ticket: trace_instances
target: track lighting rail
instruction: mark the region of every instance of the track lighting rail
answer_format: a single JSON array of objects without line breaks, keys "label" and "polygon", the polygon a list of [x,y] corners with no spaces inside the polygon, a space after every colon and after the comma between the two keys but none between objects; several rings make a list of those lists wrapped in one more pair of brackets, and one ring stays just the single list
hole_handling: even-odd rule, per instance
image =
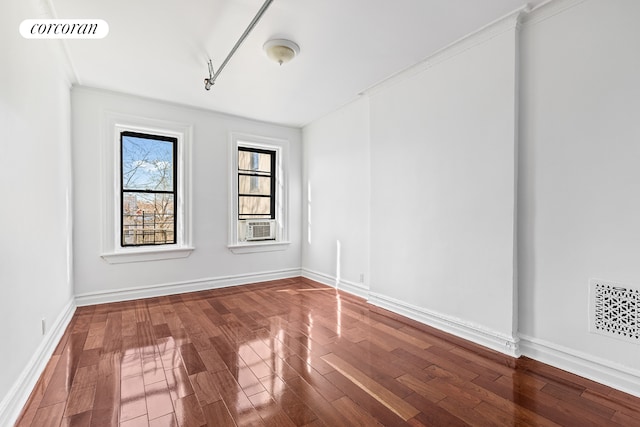
[{"label": "track lighting rail", "polygon": [[213,86],[216,80],[231,58],[252,30],[257,24],[272,2],[274,0],[266,0],[249,25],[233,47],[216,72],[214,70],[211,59],[208,61],[209,73],[209,78],[204,78],[205,88],[208,91]]}]

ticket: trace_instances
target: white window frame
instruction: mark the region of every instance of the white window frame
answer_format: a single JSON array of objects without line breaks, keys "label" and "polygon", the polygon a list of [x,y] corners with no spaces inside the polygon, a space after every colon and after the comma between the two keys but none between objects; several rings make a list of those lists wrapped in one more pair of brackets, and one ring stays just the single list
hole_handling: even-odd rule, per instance
[{"label": "white window frame", "polygon": [[[192,245],[191,186],[192,188],[191,171],[192,124],[181,123],[130,116],[112,113],[107,113],[102,155],[102,188],[104,192],[102,211],[103,216],[102,245],[101,257],[111,264],[164,260],[188,257],[194,249]],[[129,131],[177,138],[177,199],[175,203],[175,210],[177,226],[175,231],[176,243],[153,246],[121,246],[121,203],[120,134],[124,131]]]},{"label": "white window frame", "polygon": [[[230,213],[229,217],[228,248],[235,254],[286,250],[290,244],[289,238],[288,177],[289,151],[289,141],[281,139],[258,136],[240,133],[232,132],[229,139],[229,199]],[[268,241],[240,241],[238,234],[238,147],[243,147],[274,151],[276,155],[276,169],[275,173],[276,181],[275,204],[276,238]]]}]

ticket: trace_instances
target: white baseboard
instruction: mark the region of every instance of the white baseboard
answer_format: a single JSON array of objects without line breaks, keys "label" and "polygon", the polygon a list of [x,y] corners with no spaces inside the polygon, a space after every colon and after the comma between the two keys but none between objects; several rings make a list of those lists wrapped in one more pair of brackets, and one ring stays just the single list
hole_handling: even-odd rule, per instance
[{"label": "white baseboard", "polygon": [[470,323],[460,319],[438,313],[397,300],[380,294],[369,293],[369,303],[391,311],[422,323],[467,340],[502,353],[512,357],[519,357],[520,355],[518,338],[509,336],[499,332],[487,329],[481,326]]},{"label": "white baseboard", "polygon": [[521,334],[517,337],[513,337],[475,325],[460,319],[434,312],[370,291],[365,286],[341,280],[336,287],[336,277],[303,268],[302,276],[323,284],[340,289],[366,299],[372,304],[419,322],[515,358],[523,355],[630,394],[640,397],[640,372],[631,368],[619,365],[548,342]]},{"label": "white baseboard", "polygon": [[518,338],[512,337],[471,324],[462,320],[429,311],[383,295],[370,292],[368,288],[361,284],[341,280],[336,284],[336,278],[326,274],[302,268],[302,276],[323,284],[334,287],[366,299],[369,303],[446,332],[513,357],[519,357]]},{"label": "white baseboard", "polygon": [[339,289],[365,299],[368,299],[369,293],[369,289],[364,284],[352,282],[340,279],[339,281],[333,276],[303,268],[301,272],[302,277],[310,279],[319,283]]},{"label": "white baseboard", "polygon": [[520,346],[522,354],[533,359],[567,371],[630,394],[640,397],[640,371],[602,359],[543,340],[520,334]]},{"label": "white baseboard", "polygon": [[113,290],[81,294],[77,295],[75,301],[78,306],[83,306],[107,303],[127,301],[137,299],[154,297],[213,289],[261,282],[296,277],[301,276],[301,270],[297,268],[272,271],[201,279],[148,286]]},{"label": "white baseboard", "polygon": [[63,335],[72,318],[76,308],[75,302],[72,298],[63,309],[43,339],[24,369],[21,373],[16,381],[0,403],[0,426],[9,426],[14,425],[34,388]]}]

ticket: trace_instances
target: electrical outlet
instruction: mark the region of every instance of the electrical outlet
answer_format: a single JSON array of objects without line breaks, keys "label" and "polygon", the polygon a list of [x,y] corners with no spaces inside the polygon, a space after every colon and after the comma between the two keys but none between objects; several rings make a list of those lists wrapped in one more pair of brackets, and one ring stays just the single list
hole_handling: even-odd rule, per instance
[{"label": "electrical outlet", "polygon": [[45,335],[46,331],[46,318],[42,318],[41,321],[41,327],[42,335]]},{"label": "electrical outlet", "polygon": [[364,283],[364,282],[365,276],[364,278],[364,273],[360,273],[360,283]]}]

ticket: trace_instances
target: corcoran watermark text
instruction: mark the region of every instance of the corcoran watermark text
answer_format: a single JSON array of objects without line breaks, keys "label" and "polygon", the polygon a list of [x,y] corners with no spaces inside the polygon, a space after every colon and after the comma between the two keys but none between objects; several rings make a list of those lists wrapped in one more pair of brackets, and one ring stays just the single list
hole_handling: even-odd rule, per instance
[{"label": "corcoran watermark text", "polygon": [[24,38],[33,39],[100,39],[105,37],[109,31],[109,27],[106,21],[99,19],[26,19],[20,25],[20,33]]}]

